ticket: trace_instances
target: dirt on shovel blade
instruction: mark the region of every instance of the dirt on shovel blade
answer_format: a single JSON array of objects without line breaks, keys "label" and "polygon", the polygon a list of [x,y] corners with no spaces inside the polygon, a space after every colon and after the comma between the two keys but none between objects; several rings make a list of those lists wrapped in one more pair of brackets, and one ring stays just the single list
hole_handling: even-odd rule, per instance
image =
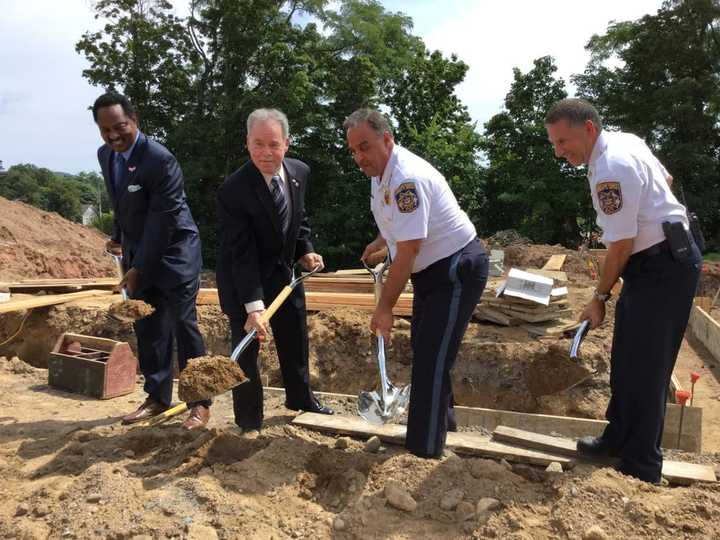
[{"label": "dirt on shovel blade", "polygon": [[222,356],[203,356],[189,361],[187,366],[180,374],[178,390],[178,395],[181,400],[187,402],[193,402],[211,398],[226,391],[235,386],[248,380],[241,368],[229,358]]},{"label": "dirt on shovel blade", "polygon": [[121,321],[132,322],[142,319],[150,315],[154,312],[154,307],[141,300],[130,299],[112,304],[109,308],[109,314],[113,317]]},{"label": "dirt on shovel blade", "polygon": [[545,353],[539,354],[525,367],[523,376],[531,394],[535,397],[553,394],[566,389],[584,380],[591,374],[591,370],[580,359],[576,360],[570,359],[567,348],[553,343]]}]

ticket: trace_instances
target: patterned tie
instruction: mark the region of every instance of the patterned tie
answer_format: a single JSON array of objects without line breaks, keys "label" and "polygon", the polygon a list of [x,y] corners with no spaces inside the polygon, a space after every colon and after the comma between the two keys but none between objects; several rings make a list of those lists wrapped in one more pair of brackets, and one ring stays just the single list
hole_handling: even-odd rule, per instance
[{"label": "patterned tie", "polygon": [[279,216],[283,234],[286,234],[289,224],[288,216],[289,217],[287,201],[281,185],[281,179],[278,175],[271,177],[271,182],[270,189],[274,204]]}]

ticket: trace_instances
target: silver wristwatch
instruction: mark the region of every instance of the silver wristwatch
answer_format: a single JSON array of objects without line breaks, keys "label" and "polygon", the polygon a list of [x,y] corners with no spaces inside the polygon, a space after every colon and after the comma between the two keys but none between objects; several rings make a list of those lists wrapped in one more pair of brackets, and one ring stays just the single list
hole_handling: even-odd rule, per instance
[{"label": "silver wristwatch", "polygon": [[601,294],[596,288],[593,293],[594,298],[602,302],[606,302],[611,296],[610,292],[603,294]]}]

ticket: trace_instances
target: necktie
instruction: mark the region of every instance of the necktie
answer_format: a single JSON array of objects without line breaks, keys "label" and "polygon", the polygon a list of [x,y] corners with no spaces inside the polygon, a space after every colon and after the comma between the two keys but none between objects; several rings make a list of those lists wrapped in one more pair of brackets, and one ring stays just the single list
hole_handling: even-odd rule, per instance
[{"label": "necktie", "polygon": [[124,180],[125,176],[125,160],[121,153],[115,153],[114,160],[113,180],[114,186],[116,193],[120,188]]},{"label": "necktie", "polygon": [[288,219],[289,215],[287,201],[281,185],[281,178],[276,175],[271,178],[270,190],[280,221],[283,234],[286,233],[289,225],[289,221]]}]

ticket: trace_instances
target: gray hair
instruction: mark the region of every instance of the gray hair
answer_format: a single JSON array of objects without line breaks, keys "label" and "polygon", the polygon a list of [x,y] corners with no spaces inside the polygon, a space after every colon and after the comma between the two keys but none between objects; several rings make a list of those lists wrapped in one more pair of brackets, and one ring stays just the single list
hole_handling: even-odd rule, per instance
[{"label": "gray hair", "polygon": [[544,120],[544,124],[553,124],[562,119],[566,119],[570,125],[575,126],[583,125],[588,119],[592,122],[598,131],[602,130],[602,122],[599,114],[596,108],[586,100],[578,98],[567,98],[559,101],[554,104],[547,113]]},{"label": "gray hair", "polygon": [[355,111],[349,116],[345,120],[343,124],[346,134],[349,129],[357,127],[363,123],[367,123],[381,138],[386,132],[393,136],[392,128],[388,120],[383,114],[376,110],[368,108],[362,108]]},{"label": "gray hair", "polygon": [[271,120],[280,124],[282,131],[283,137],[287,139],[289,136],[289,125],[287,117],[283,112],[278,109],[270,108],[260,108],[253,111],[247,118],[247,133],[249,134],[253,125],[257,122]]}]

